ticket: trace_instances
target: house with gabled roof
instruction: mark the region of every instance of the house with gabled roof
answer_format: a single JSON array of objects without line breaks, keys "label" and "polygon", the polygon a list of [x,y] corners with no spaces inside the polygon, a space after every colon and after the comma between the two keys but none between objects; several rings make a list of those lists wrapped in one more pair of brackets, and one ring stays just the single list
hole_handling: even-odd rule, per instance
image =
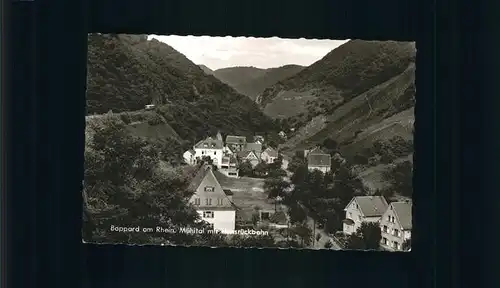
[{"label": "house with gabled roof", "polygon": [[254,143],[256,143],[263,144],[265,140],[265,138],[263,136],[259,135],[255,135],[253,138]]},{"label": "house with gabled roof", "polygon": [[331,157],[329,154],[316,152],[312,153],[312,152],[307,153],[307,155],[308,171],[318,170],[324,173],[330,172],[331,168]]},{"label": "house with gabled roof", "polygon": [[363,222],[378,222],[386,211],[388,206],[389,206],[386,200],[383,196],[357,196],[352,199],[345,208],[346,215],[343,221],[343,232],[350,235],[356,232]]},{"label": "house with gabled roof", "polygon": [[411,238],[412,222],[412,201],[400,201],[396,202],[392,202],[388,207],[382,217],[380,224],[382,237],[381,242],[381,247],[387,250],[400,251],[403,249],[403,244],[406,240]]},{"label": "house with gabled roof", "polygon": [[257,166],[260,162],[260,160],[258,156],[252,151],[241,151],[237,153],[237,156],[239,160],[239,162],[244,162],[249,161],[252,166],[253,167]]},{"label": "house with gabled roof", "polygon": [[227,136],[226,137],[226,145],[234,152],[245,150],[244,149],[247,143],[246,138],[245,136],[239,136],[229,135]]},{"label": "house with gabled roof", "polygon": [[236,213],[237,207],[232,203],[231,195],[227,195],[225,190],[221,186],[214,173],[210,165],[202,165],[199,169],[189,185],[189,190],[195,191],[190,200],[190,204],[194,205],[202,220],[210,224],[216,230],[226,233],[232,233],[235,229]]},{"label": "house with gabled roof", "polygon": [[222,160],[223,154],[223,144],[222,140],[216,138],[208,137],[207,138],[196,143],[193,147],[193,149],[195,152],[194,158],[199,161],[205,157],[210,157],[212,160],[214,165],[220,168]]},{"label": "house with gabled roof", "polygon": [[274,162],[278,157],[279,155],[277,151],[271,147],[267,147],[261,154],[261,158],[265,163],[270,164]]},{"label": "house with gabled roof", "polygon": [[247,143],[244,149],[244,151],[253,151],[259,158],[262,152],[262,144],[256,143]]}]

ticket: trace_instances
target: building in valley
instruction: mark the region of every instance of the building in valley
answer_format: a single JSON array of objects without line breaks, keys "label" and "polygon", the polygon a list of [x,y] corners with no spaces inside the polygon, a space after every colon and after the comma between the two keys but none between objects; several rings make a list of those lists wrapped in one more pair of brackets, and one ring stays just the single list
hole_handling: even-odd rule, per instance
[{"label": "building in valley", "polygon": [[381,245],[384,249],[396,251],[400,251],[403,250],[403,244],[407,239],[411,239],[412,221],[412,201],[401,201],[399,202],[392,202],[384,213],[380,222],[381,234],[382,234]]},{"label": "building in valley", "polygon": [[238,136],[228,135],[226,138],[226,144],[233,152],[242,151],[243,151],[247,143],[246,138],[247,137],[242,136]]},{"label": "building in valley", "polygon": [[193,149],[195,152],[194,158],[198,161],[202,160],[204,156],[205,157],[209,157],[213,160],[213,165],[219,167],[220,169],[222,161],[223,153],[223,144],[222,140],[215,138],[209,137],[200,141],[194,145]]},{"label": "building in valley", "polygon": [[380,221],[382,216],[386,211],[388,206],[389,206],[386,200],[383,196],[359,196],[353,198],[345,208],[344,210],[346,213],[345,220],[343,220],[343,232],[348,235],[355,233],[360,226],[362,222],[376,222]]},{"label": "building in valley", "polygon": [[236,156],[230,155],[224,155],[222,159],[221,167],[219,170],[221,173],[229,177],[233,177],[235,178],[239,177],[238,162]]},{"label": "building in valley", "polygon": [[256,156],[260,158],[260,156],[262,152],[262,144],[258,143],[247,143],[243,151],[250,151],[254,152]]},{"label": "building in valley", "polygon": [[258,156],[252,151],[241,151],[237,153],[237,157],[238,157],[240,163],[248,161],[252,166],[253,167],[257,166],[260,162],[260,160]]},{"label": "building in valley", "polygon": [[191,149],[184,152],[183,157],[184,160],[186,164],[191,165],[195,165],[196,163],[196,156],[195,158],[196,153],[195,150]]},{"label": "building in valley", "polygon": [[253,138],[253,142],[255,143],[262,144],[264,143],[265,139],[264,137],[259,135],[255,135]]},{"label": "building in valley", "polygon": [[318,170],[324,173],[330,172],[331,168],[331,157],[329,154],[325,153],[318,148],[316,149],[310,150],[306,150],[305,149],[304,154],[307,160],[308,165],[308,169],[309,171]]},{"label": "building in valley", "polygon": [[270,147],[267,147],[261,154],[261,158],[266,164],[270,164],[274,162],[278,157],[279,156],[278,152],[274,149]]},{"label": "building in valley", "polygon": [[210,224],[214,230],[230,233],[234,232],[236,219],[236,207],[232,201],[230,191],[224,191],[217,179],[210,165],[202,165],[190,184],[189,189],[195,192],[191,198],[190,203],[195,206],[202,220]]}]

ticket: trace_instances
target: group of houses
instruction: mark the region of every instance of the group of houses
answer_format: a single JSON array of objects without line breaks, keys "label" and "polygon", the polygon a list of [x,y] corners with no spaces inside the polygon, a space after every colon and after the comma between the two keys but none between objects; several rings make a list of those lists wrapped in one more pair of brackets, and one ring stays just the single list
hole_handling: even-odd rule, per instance
[{"label": "group of houses", "polygon": [[183,156],[185,162],[190,165],[196,165],[206,157],[210,157],[212,164],[218,168],[220,172],[229,177],[239,177],[239,163],[247,161],[254,167],[262,162],[269,164],[274,162],[278,157],[278,152],[270,146],[263,150],[264,137],[260,136],[254,136],[253,142],[247,142],[247,138],[243,136],[238,136],[228,135],[224,141],[220,131],[215,138],[209,137],[196,143],[193,148],[185,152]]},{"label": "group of houses", "polygon": [[343,220],[343,232],[348,235],[355,233],[363,222],[370,222],[379,223],[381,230],[381,248],[392,251],[403,251],[403,244],[407,239],[411,239],[412,221],[412,204],[411,200],[394,202],[388,204],[384,196],[359,196],[353,198],[349,203],[344,210],[346,214],[345,220]]}]

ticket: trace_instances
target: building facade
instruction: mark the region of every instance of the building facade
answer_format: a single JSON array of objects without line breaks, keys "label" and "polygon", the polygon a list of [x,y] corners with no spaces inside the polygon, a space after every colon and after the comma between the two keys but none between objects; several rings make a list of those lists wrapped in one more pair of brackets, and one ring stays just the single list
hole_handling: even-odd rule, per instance
[{"label": "building facade", "polygon": [[213,137],[209,137],[204,140],[200,141],[194,145],[193,149],[195,152],[194,158],[201,161],[205,157],[210,157],[213,162],[213,164],[219,168],[221,167],[223,154],[223,143],[221,140],[212,138]]},{"label": "building facade", "polygon": [[380,196],[359,196],[353,198],[344,210],[346,213],[345,219],[343,222],[343,232],[349,235],[355,233],[360,226],[364,222],[379,222],[382,216],[387,209],[388,204],[384,197]]},{"label": "building facade", "polygon": [[380,223],[381,233],[382,234],[381,245],[385,250],[399,251],[403,250],[403,244],[406,240],[411,238],[412,222],[412,201],[402,201],[400,202],[394,202],[390,204],[386,211],[382,216]]},{"label": "building facade", "polygon": [[195,206],[197,211],[201,218],[201,220],[211,224],[214,230],[220,231],[226,233],[231,233],[235,231],[236,213],[236,208],[231,200],[231,196],[227,195],[221,186],[214,174],[210,165],[203,165],[193,179],[190,185],[190,189],[195,192],[191,198],[190,203]]}]

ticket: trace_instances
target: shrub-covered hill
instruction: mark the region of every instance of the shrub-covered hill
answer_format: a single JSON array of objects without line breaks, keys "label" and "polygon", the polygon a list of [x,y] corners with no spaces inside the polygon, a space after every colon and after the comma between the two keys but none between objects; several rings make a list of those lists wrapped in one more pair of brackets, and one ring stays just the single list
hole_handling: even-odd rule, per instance
[{"label": "shrub-covered hill", "polygon": [[352,40],[335,49],[313,64],[305,68],[297,74],[270,87],[257,97],[257,101],[267,115],[276,118],[285,118],[295,116],[301,113],[308,113],[310,117],[331,112],[339,105],[347,102],[356,96],[402,73],[415,58],[415,44],[409,42]]},{"label": "shrub-covered hill", "polygon": [[146,37],[141,35],[89,34],[88,41],[87,115],[100,114],[110,111],[119,112],[142,110],[146,104],[156,104],[157,113],[164,117],[180,137],[185,140],[194,141],[220,130],[224,133],[250,134],[254,131],[266,131],[272,128],[272,121],[264,115],[253,101],[237,92],[211,75],[207,75],[202,69],[170,46],[154,39],[148,41]]},{"label": "shrub-covered hill", "polygon": [[242,94],[247,96],[254,100],[256,99],[257,95],[263,92],[267,88],[300,72],[305,67],[297,65],[287,65],[279,67],[266,69],[261,69],[253,67],[233,67],[220,69],[216,70],[214,75],[223,82],[226,83]]}]

